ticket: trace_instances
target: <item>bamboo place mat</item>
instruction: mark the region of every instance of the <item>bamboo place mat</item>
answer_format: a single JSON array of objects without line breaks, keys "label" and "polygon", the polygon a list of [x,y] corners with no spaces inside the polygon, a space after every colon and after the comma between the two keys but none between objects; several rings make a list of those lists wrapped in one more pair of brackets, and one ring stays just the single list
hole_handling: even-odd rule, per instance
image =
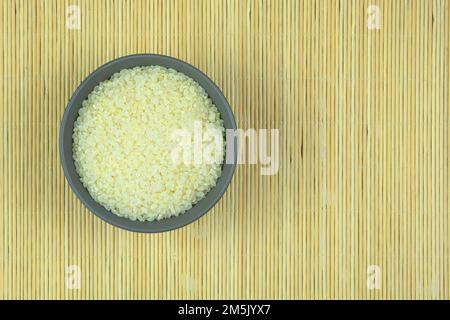
[{"label": "bamboo place mat", "polygon": [[[23,1],[1,0],[0,5],[1,120],[0,289],[0,298],[307,298],[449,298],[450,255],[449,210],[449,1],[378,0],[304,1],[163,1]],[[262,163],[239,165],[228,191],[211,212],[187,227],[163,234],[138,234],[120,230],[98,219],[81,204],[67,184],[60,163],[58,145],[59,124],[67,102],[79,83],[96,68],[114,58],[133,53],[161,53],[185,60],[205,72],[221,88],[232,106],[240,129],[279,129],[279,171],[273,175],[261,175]]]}]

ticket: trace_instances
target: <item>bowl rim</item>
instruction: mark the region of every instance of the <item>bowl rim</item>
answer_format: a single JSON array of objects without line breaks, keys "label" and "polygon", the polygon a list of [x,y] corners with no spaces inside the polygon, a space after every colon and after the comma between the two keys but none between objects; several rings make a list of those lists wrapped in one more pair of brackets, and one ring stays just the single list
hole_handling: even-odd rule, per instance
[{"label": "bowl rim", "polygon": [[[61,166],[63,167],[64,175],[70,187],[77,197],[89,211],[102,220],[116,227],[129,231],[143,233],[158,233],[170,231],[189,225],[202,217],[214,207],[223,196],[230,184],[236,168],[237,158],[237,138],[234,134],[234,148],[233,163],[229,164],[231,169],[228,173],[223,184],[220,189],[217,189],[216,196],[208,204],[205,208],[198,213],[194,214],[185,221],[174,223],[164,227],[151,228],[137,227],[119,223],[111,218],[110,216],[100,212],[89,203],[81,193],[75,183],[72,171],[68,167],[68,162],[74,159],[67,159],[64,151],[66,148],[64,141],[64,134],[69,123],[68,119],[73,109],[79,105],[75,103],[81,91],[90,84],[93,78],[107,68],[113,65],[119,64],[125,61],[136,58],[161,59],[183,65],[187,69],[196,74],[205,81],[214,89],[219,96],[221,104],[231,121],[231,127],[236,133],[237,127],[233,111],[226,98],[220,89],[207,75],[197,68],[186,62],[170,56],[150,53],[144,54],[134,54],[122,56],[109,61],[98,67],[87,76],[78,86],[72,95],[65,108],[59,129],[59,151]],[[150,224],[155,221],[142,221],[142,224]],[[124,217],[120,217],[128,221],[139,222]],[[125,67],[113,73],[121,72],[119,71],[133,67]],[[178,216],[161,219],[160,221],[178,217]],[[88,192],[89,196],[96,204],[101,205],[93,199]],[[101,206],[112,215],[115,214]],[[94,87],[99,84],[102,80],[95,83]],[[227,152],[225,152],[224,158],[227,159]],[[208,193],[215,188],[219,185],[215,185]],[[75,175],[79,177],[78,174],[75,169]],[[188,214],[189,210],[181,215]],[[161,65],[156,63],[148,65]],[[169,67],[181,72],[174,67]],[[87,191],[86,187],[81,187]],[[212,97],[209,97],[215,102]],[[199,80],[193,79],[197,82]],[[210,93],[205,89],[208,94]]]}]

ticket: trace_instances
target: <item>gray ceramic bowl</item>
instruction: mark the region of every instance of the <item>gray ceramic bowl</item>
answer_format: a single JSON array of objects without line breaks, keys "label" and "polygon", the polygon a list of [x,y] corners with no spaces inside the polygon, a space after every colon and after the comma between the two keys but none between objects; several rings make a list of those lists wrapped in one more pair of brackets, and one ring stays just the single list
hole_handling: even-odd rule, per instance
[{"label": "gray ceramic bowl", "polygon": [[[78,111],[90,92],[102,81],[108,79],[115,73],[121,70],[138,66],[157,65],[172,68],[189,76],[199,83],[206,91],[221,114],[226,129],[236,129],[236,123],[231,109],[226,99],[218,87],[203,73],[189,64],[171,57],[152,54],[139,54],[122,57],[107,63],[96,70],[83,81],[74,93],[67,106],[61,123],[59,144],[61,161],[66,178],[74,192],[86,207],[96,215],[108,223],[127,230],[139,232],[161,232],[175,229],[186,225],[198,219],[212,208],[225,192],[233,176],[236,164],[237,148],[236,137],[234,143],[234,152],[231,156],[234,160],[232,164],[223,164],[222,173],[215,187],[201,200],[185,213],[179,216],[156,221],[148,221],[142,222],[120,217],[112,213],[96,202],[90,195],[81,182],[75,168],[72,153],[72,136],[74,123],[78,116]],[[227,158],[230,159],[230,155],[226,154]]]}]

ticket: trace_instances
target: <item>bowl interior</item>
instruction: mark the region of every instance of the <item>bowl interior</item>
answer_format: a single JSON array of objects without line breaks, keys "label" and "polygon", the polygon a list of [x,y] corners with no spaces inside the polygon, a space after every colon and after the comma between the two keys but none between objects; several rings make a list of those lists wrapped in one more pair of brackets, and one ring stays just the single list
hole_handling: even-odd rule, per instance
[{"label": "bowl interior", "polygon": [[[115,73],[121,70],[138,66],[158,65],[174,69],[185,74],[195,80],[203,87],[218,109],[224,122],[225,129],[236,129],[235,119],[228,103],[218,87],[205,75],[201,71],[182,61],[167,56],[148,54],[141,54],[122,57],[112,61],[102,66],[96,70],[83,81],[73,95],[65,111],[60,130],[60,156],[65,175],[71,187],[81,201],[95,214],[107,222],[119,227],[132,231],[141,232],[160,232],[175,229],[191,223],[207,212],[222,196],[230,182],[234,172],[236,163],[237,145],[236,137],[234,137],[234,152],[232,156],[234,160],[232,164],[224,163],[222,167],[222,173],[217,182],[216,186],[209,191],[206,196],[185,213],[181,215],[157,221],[135,221],[117,216],[106,209],[95,201],[81,182],[75,167],[72,155],[72,135],[75,121],[82,103],[92,91],[100,82],[108,79]],[[231,156],[226,153],[226,157]]]}]

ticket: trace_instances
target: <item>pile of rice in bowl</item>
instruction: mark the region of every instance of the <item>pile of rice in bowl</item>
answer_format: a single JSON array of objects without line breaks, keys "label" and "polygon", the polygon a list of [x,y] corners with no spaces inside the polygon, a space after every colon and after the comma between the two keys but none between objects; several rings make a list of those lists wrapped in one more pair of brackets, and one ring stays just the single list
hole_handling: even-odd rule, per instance
[{"label": "pile of rice in bowl", "polygon": [[83,103],[74,126],[73,137],[73,156],[76,168],[81,180],[93,199],[115,214],[134,220],[159,220],[184,213],[205,196],[210,189],[215,186],[220,175],[224,154],[224,131],[223,122],[218,111],[203,88],[191,78],[175,70],[157,66],[146,66],[123,70],[96,86]]}]

